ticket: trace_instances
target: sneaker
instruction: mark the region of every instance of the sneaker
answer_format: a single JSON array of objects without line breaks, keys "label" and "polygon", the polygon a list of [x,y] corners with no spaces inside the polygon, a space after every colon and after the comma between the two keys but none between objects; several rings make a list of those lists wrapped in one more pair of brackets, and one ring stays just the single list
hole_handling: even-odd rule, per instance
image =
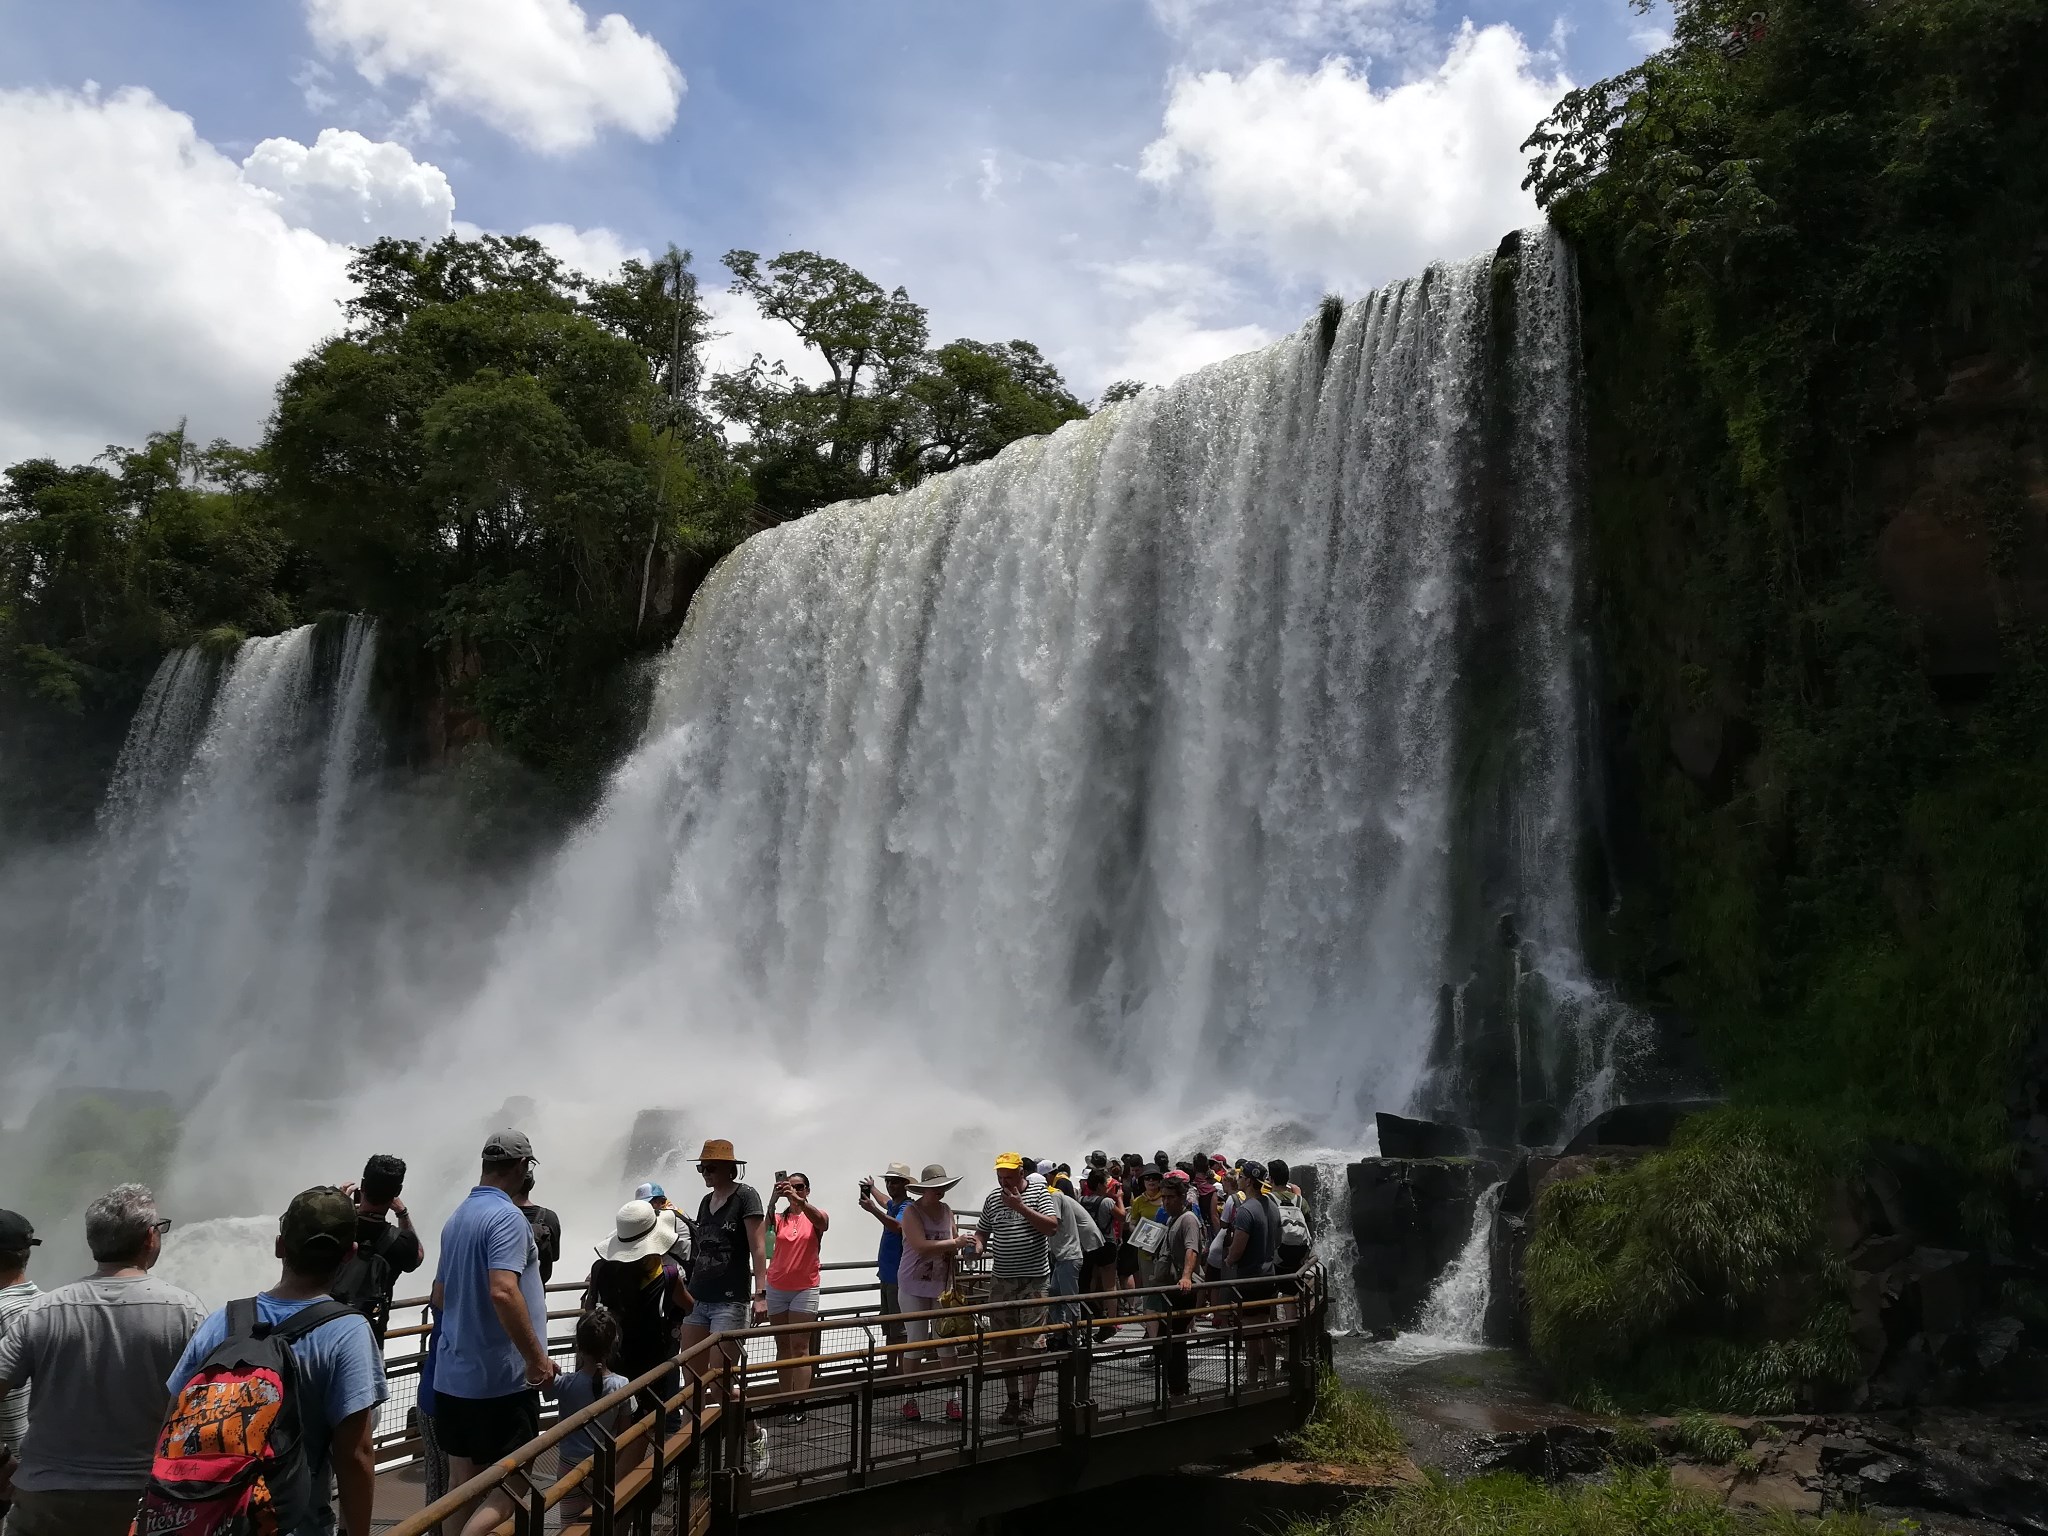
[{"label": "sneaker", "polygon": [[1107,1342],[1116,1336],[1118,1329],[1116,1325],[1104,1323],[1095,1329],[1095,1341],[1099,1343]]},{"label": "sneaker", "polygon": [[1020,1429],[1030,1428],[1034,1423],[1033,1408],[1027,1404],[1019,1407],[1012,1422]]},{"label": "sneaker", "polygon": [[[921,1421],[921,1411],[916,1399],[906,1399],[903,1403],[901,1409],[901,1416],[905,1421],[917,1422]],[[949,1410],[956,1405],[949,1405]],[[957,1417],[957,1413],[949,1416]]]},{"label": "sneaker", "polygon": [[1022,1410],[1018,1404],[1012,1402],[997,1416],[997,1423],[1004,1425],[1018,1424]]},{"label": "sneaker", "polygon": [[964,1418],[963,1406],[959,1400],[949,1400],[945,1408],[946,1417],[949,1421],[958,1422]]},{"label": "sneaker", "polygon": [[749,1475],[756,1478],[765,1477],[770,1469],[770,1460],[767,1436],[763,1433],[758,1435],[751,1441],[748,1460]]}]

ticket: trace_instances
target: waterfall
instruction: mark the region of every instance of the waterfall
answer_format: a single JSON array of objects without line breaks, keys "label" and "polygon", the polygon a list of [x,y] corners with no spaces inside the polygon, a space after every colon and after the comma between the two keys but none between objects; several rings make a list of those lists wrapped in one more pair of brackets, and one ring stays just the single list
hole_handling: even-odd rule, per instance
[{"label": "waterfall", "polygon": [[1343,1161],[1318,1161],[1310,1214],[1314,1256],[1323,1268],[1327,1278],[1331,1332],[1339,1334],[1355,1334],[1361,1326],[1356,1287],[1357,1246],[1352,1224],[1348,1164]]},{"label": "waterfall", "polygon": [[[375,631],[362,621],[247,641],[228,658],[168,657],[136,719],[101,820],[97,886],[52,1019],[79,1081],[163,1086],[185,1103],[264,1104],[314,1138],[316,1106],[358,1141],[375,1125],[459,1179],[492,1106],[529,1095],[549,1177],[612,1192],[625,1127],[657,1110],[681,1147],[708,1134],[741,1136],[772,1166],[981,1161],[994,1144],[1192,1146],[1199,1126],[1228,1125],[1234,1146],[1357,1148],[1371,1111],[1417,1101],[1493,1105],[1509,1134],[1532,1098],[1560,1106],[1597,1074],[1607,1025],[1576,964],[1580,717],[1576,298],[1569,255],[1549,231],[1526,231],[1484,257],[1447,263],[1315,316],[1293,335],[896,495],[830,507],[753,536],[711,573],[663,665],[649,725],[590,817],[542,872],[504,892],[440,878],[424,812],[364,782],[380,752],[367,710]],[[393,1041],[406,1053],[367,1096],[331,1066]],[[1492,985],[1501,910],[1521,925],[1509,983]],[[222,1115],[214,1162],[246,1152]],[[1507,1063],[1504,1087],[1473,1065]]]},{"label": "waterfall", "polygon": [[292,1048],[305,1051],[326,958],[323,919],[335,885],[340,836],[368,741],[367,693],[374,653],[374,624],[351,618],[328,645],[314,625],[243,642],[223,661],[192,648],[170,654],[160,665],[131,724],[100,815],[94,877],[73,926],[88,939],[79,967],[50,1006],[70,1020],[57,1045],[82,1061],[79,1074],[102,1086],[194,1087],[217,1074],[236,1047],[259,1034],[298,1034]]},{"label": "waterfall", "polygon": [[1476,1345],[1484,1343],[1484,1323],[1491,1295],[1491,1232],[1504,1183],[1497,1181],[1483,1190],[1476,1204],[1473,1229],[1459,1255],[1433,1286],[1417,1325],[1416,1333],[1440,1341]]}]

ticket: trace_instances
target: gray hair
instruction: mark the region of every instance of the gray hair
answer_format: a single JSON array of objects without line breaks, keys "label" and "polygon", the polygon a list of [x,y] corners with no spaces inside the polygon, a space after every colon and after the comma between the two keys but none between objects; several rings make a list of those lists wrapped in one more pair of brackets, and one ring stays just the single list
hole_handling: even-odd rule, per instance
[{"label": "gray hair", "polygon": [[85,1219],[87,1244],[96,1263],[111,1263],[133,1260],[143,1253],[150,1230],[159,1218],[153,1193],[148,1187],[134,1182],[117,1186],[88,1205]]}]

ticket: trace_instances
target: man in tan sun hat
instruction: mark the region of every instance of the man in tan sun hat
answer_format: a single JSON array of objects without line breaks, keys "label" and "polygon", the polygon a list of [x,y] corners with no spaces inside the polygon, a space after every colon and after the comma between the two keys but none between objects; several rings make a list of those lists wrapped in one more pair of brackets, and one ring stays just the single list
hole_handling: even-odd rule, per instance
[{"label": "man in tan sun hat", "polygon": [[[694,1255],[688,1285],[696,1303],[679,1330],[680,1347],[685,1352],[715,1332],[732,1335],[767,1319],[764,1205],[756,1189],[738,1180],[744,1166],[730,1139],[705,1140],[696,1166],[707,1188],[694,1223]],[[755,1473],[766,1468],[765,1433],[756,1437]],[[728,1363],[737,1366],[740,1349],[736,1343],[725,1351]],[[722,1393],[722,1382],[713,1383],[714,1394]]]},{"label": "man in tan sun hat", "polygon": [[[877,1268],[881,1313],[885,1320],[881,1325],[886,1344],[906,1343],[905,1324],[896,1319],[902,1308],[897,1278],[903,1251],[901,1218],[909,1201],[913,1173],[907,1164],[899,1161],[889,1163],[880,1179],[886,1198],[878,1198],[873,1175],[860,1181],[861,1208],[877,1220],[883,1229],[878,1249]],[[901,1354],[885,1355],[885,1369],[891,1373],[901,1368]]]}]

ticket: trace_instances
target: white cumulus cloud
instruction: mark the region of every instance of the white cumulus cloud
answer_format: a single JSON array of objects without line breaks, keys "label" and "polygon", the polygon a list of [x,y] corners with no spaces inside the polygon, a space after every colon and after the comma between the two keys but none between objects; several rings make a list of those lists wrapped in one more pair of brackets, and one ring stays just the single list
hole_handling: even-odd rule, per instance
[{"label": "white cumulus cloud", "polygon": [[347,293],[347,248],[286,220],[274,195],[247,185],[237,164],[197,135],[192,121],[140,88],[116,91],[0,90],[0,351],[0,464],[34,454],[86,458],[115,440],[132,444],[189,416],[195,436],[253,439],[270,408],[276,383],[289,363],[343,323],[337,304]]},{"label": "white cumulus cloud", "polygon": [[417,161],[408,149],[397,143],[373,141],[351,130],[323,129],[311,147],[283,137],[263,140],[242,164],[242,180],[272,199],[286,221],[340,243],[362,243],[385,235],[435,240],[451,231],[455,197],[446,175],[433,164]]},{"label": "white cumulus cloud", "polygon": [[661,45],[615,13],[593,21],[575,0],[304,0],[308,23],[317,45],[346,59],[375,87],[393,80],[417,81],[432,104],[468,111],[531,149],[554,155],[587,147],[604,130],[616,129],[650,141],[672,126],[684,87],[683,76]]},{"label": "white cumulus cloud", "polygon": [[1307,70],[1270,58],[1239,72],[1215,70],[1185,75],[1173,87],[1160,136],[1144,150],[1140,175],[1157,185],[1186,187],[1203,202],[1219,235],[1295,275],[1356,288],[1418,269],[1432,259],[1468,255],[1538,217],[1532,198],[1519,186],[1525,167],[1519,144],[1571,83],[1560,73],[1546,77],[1521,36],[1505,24],[1475,29],[1468,21],[1454,37],[1439,67],[1404,82],[1376,89],[1365,68],[1337,56]]},{"label": "white cumulus cloud", "polygon": [[650,253],[646,247],[629,245],[615,232],[603,226],[581,229],[566,223],[543,223],[526,228],[520,233],[537,240],[567,266],[596,280],[615,275],[626,259],[648,260]]}]

